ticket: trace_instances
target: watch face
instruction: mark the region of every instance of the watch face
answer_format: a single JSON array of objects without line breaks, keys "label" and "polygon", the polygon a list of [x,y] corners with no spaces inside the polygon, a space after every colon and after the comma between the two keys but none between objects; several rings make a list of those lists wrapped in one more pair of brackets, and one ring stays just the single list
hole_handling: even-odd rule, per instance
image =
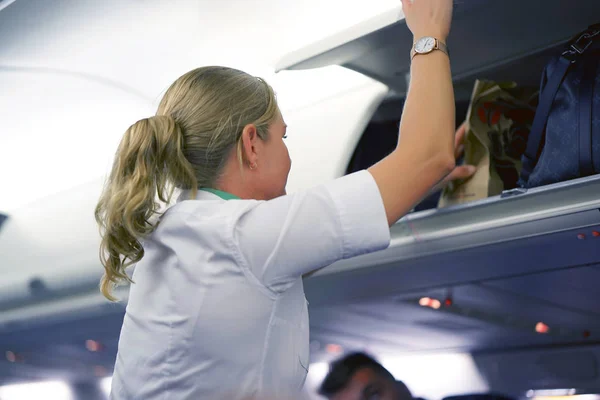
[{"label": "watch face", "polygon": [[418,53],[426,53],[430,52],[434,49],[435,45],[435,38],[431,37],[425,37],[418,40],[415,45],[415,51]]}]

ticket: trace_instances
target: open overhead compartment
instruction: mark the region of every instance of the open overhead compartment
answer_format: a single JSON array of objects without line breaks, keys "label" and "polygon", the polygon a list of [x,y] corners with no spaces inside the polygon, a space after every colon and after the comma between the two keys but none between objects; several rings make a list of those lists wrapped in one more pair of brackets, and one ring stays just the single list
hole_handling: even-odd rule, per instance
[{"label": "open overhead compartment", "polygon": [[[470,85],[475,78],[487,78],[497,80],[508,79],[523,83],[537,84],[543,66],[553,52],[579,32],[600,20],[600,2],[596,0],[578,0],[571,2],[560,0],[464,0],[457,3],[451,33],[448,41],[452,62],[453,75],[457,83],[467,81]],[[335,64],[357,71],[382,82],[398,93],[405,93],[407,85],[406,75],[410,68],[409,52],[413,39],[400,10],[392,10],[387,13],[319,42],[289,54],[278,63],[277,70],[290,70],[316,68]],[[516,62],[520,67],[516,76],[514,66]]]}]

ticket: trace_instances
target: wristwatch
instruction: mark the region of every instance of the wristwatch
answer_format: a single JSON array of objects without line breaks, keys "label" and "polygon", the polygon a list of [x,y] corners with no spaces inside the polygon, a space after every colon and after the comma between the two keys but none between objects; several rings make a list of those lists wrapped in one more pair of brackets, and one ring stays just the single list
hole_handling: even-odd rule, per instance
[{"label": "wristwatch", "polygon": [[433,37],[422,37],[416,41],[411,52],[411,60],[418,54],[429,54],[435,50],[439,50],[443,52],[447,55],[449,55],[448,49],[446,44],[437,39]]}]

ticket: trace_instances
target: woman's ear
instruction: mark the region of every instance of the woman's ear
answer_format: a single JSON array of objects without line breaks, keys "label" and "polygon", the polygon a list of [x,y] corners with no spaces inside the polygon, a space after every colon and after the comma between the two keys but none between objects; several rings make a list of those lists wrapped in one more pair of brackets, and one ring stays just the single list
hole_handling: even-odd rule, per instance
[{"label": "woman's ear", "polygon": [[258,159],[257,146],[257,142],[259,139],[257,131],[256,126],[252,124],[247,124],[244,128],[242,132],[242,138],[241,136],[244,161],[250,169],[255,169],[257,164]]}]

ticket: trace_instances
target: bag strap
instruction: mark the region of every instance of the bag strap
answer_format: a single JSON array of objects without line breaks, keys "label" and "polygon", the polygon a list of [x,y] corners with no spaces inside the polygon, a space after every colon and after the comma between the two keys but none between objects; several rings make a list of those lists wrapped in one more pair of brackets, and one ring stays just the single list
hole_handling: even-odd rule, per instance
[{"label": "bag strap", "polygon": [[558,60],[556,68],[546,85],[539,96],[539,102],[528,139],[526,150],[523,156],[523,163],[521,173],[521,182],[527,182],[531,173],[537,164],[538,157],[542,149],[542,144],[545,137],[545,130],[548,118],[551,111],[552,105],[558,91],[564,79],[573,65],[577,62],[580,57],[590,46],[593,42],[593,39],[600,34],[600,24],[590,26],[585,32],[580,34],[570,42],[568,48],[563,52]]},{"label": "bag strap", "polygon": [[595,172],[593,161],[592,136],[592,113],[593,105],[594,85],[598,63],[598,54],[594,54],[586,59],[583,70],[580,87],[579,100],[579,167],[581,176],[586,176],[593,175]]}]

